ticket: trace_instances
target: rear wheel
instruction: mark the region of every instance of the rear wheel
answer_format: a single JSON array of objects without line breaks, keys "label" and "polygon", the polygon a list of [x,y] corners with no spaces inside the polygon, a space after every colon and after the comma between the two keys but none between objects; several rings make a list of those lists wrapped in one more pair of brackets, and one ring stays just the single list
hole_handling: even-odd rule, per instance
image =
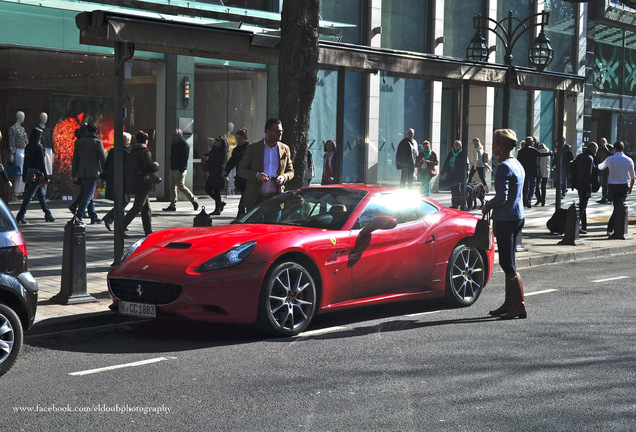
[{"label": "rear wheel", "polygon": [[263,285],[259,301],[259,327],[265,332],[279,336],[293,336],[306,329],[314,315],[316,306],[316,285],[309,271],[301,265],[292,261],[281,263],[270,270]]},{"label": "rear wheel", "polygon": [[475,302],[481,293],[484,284],[486,271],[484,261],[481,255],[477,249],[471,246],[465,245],[459,245],[452,252],[449,260],[447,269],[446,292],[446,300],[451,306],[458,307],[470,306]]},{"label": "rear wheel", "polygon": [[4,304],[0,304],[0,377],[12,367],[16,360],[22,345],[23,339],[23,331],[21,323],[16,313],[10,308]]}]

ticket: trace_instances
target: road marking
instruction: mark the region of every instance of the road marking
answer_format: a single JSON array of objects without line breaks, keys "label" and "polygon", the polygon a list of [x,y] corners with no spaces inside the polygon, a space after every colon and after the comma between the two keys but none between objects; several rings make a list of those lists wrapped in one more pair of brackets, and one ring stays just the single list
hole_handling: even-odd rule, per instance
[{"label": "road marking", "polygon": [[603,279],[590,281],[593,283],[598,283],[610,281],[625,279],[630,278],[630,276],[620,276],[616,277]]},{"label": "road marking", "polygon": [[428,311],[430,312],[425,312],[410,314],[404,315],[407,317],[416,317],[424,315],[432,314],[441,312],[439,311]]},{"label": "road marking", "polygon": [[341,326],[338,326],[334,327],[322,329],[319,329],[311,331],[303,332],[298,335],[303,337],[310,336],[320,335],[324,334],[338,331],[345,330],[348,328],[346,327]]},{"label": "road marking", "polygon": [[161,357],[157,358],[140,361],[124,364],[111,366],[100,368],[88,370],[69,373],[69,375],[76,376],[80,376],[97,373],[124,368],[131,367],[141,366],[168,360],[176,359],[176,357]]},{"label": "road marking", "polygon": [[548,290],[537,291],[535,292],[525,293],[525,296],[529,296],[541,294],[549,293],[558,291],[558,289],[546,289]]}]

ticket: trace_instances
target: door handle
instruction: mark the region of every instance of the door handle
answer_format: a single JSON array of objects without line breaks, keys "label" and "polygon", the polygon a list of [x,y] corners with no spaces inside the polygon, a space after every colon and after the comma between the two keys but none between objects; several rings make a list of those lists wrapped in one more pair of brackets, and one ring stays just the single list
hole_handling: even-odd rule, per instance
[{"label": "door handle", "polygon": [[432,236],[428,238],[425,242],[425,244],[430,244],[434,242],[436,240],[434,235],[430,235]]}]

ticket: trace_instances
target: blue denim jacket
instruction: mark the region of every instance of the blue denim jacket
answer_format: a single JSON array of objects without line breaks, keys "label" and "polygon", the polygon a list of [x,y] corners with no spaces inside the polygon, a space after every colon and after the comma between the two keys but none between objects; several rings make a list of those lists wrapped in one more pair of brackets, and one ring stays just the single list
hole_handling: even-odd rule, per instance
[{"label": "blue denim jacket", "polygon": [[510,157],[498,165],[495,176],[495,194],[494,198],[486,202],[485,206],[487,210],[492,210],[492,220],[506,221],[523,220],[525,216],[522,199],[522,193],[525,173],[523,168],[516,158]]}]

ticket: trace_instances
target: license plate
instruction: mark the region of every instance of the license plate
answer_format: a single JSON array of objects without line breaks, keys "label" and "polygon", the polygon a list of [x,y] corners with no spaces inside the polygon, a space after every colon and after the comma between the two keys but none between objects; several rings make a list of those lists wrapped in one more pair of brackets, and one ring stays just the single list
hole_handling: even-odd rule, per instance
[{"label": "license plate", "polygon": [[118,306],[120,314],[126,315],[144,317],[156,317],[156,306],[151,304],[134,303],[130,302],[124,302],[120,301]]}]

